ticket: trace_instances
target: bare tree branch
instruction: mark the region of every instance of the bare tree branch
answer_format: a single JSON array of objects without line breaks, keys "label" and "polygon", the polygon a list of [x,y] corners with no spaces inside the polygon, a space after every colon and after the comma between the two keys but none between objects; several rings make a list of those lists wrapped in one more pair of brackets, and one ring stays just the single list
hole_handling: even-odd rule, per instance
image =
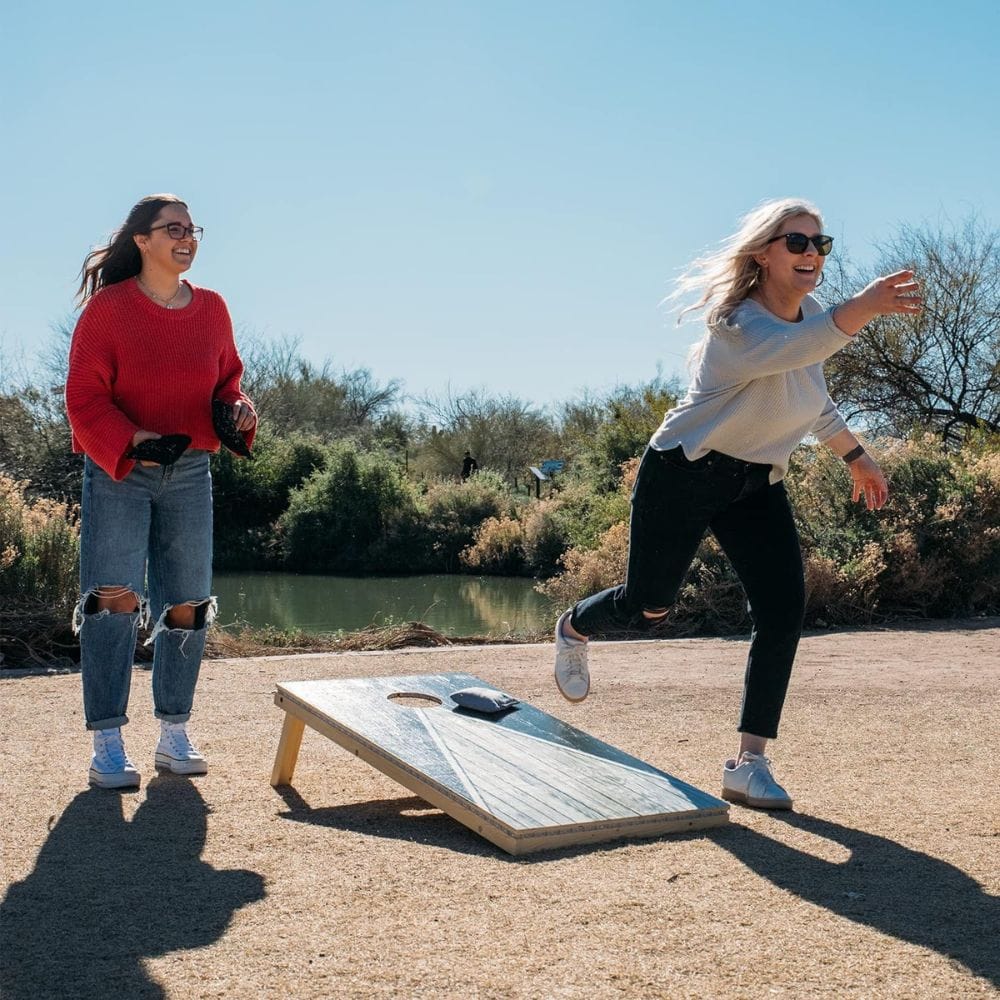
[{"label": "bare tree branch", "polygon": [[[902,226],[897,236],[881,248],[876,274],[912,267],[922,284],[926,307],[918,318],[878,317],[859,335],[857,343],[831,360],[827,370],[831,391],[846,416],[863,421],[872,430],[903,436],[915,425],[937,430],[948,442],[959,443],[972,430],[1000,431],[1000,233],[972,217],[953,230]],[[831,277],[839,298],[867,282],[874,274],[846,267]]]}]

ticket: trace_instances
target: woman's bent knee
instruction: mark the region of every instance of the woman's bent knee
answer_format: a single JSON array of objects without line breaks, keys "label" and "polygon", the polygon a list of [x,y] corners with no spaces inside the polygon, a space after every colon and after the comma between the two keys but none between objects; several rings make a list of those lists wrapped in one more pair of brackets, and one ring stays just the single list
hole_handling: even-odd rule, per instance
[{"label": "woman's bent knee", "polygon": [[215,605],[213,597],[199,601],[192,601],[170,606],[165,612],[164,621],[165,626],[170,629],[197,630],[205,628],[210,622],[215,612]]},{"label": "woman's bent knee", "polygon": [[635,613],[632,618],[632,628],[639,631],[644,631],[656,628],[660,624],[665,621],[669,613],[669,608],[647,608],[643,607],[639,613]]},{"label": "woman's bent knee", "polygon": [[105,585],[98,588],[87,596],[84,609],[84,614],[94,614],[106,610],[112,613],[134,613],[139,610],[140,600],[138,594],[123,586],[109,586]]},{"label": "woman's bent knee", "polygon": [[171,608],[167,611],[165,621],[167,627],[173,629],[181,629],[190,630],[194,628],[195,610],[193,607],[186,605],[179,605]]}]

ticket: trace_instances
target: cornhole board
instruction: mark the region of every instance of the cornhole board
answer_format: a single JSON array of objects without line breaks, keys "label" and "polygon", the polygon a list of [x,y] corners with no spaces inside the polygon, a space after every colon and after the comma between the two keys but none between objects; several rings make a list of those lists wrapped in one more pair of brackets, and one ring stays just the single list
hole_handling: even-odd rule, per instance
[{"label": "cornhole board", "polygon": [[727,824],[728,804],[523,702],[502,714],[487,715],[459,708],[449,695],[465,687],[490,685],[466,673],[286,682],[277,685],[274,701],[286,713],[270,783],[276,787],[291,783],[305,725],[319,732],[507,852],[517,854],[628,837],[647,837]]}]

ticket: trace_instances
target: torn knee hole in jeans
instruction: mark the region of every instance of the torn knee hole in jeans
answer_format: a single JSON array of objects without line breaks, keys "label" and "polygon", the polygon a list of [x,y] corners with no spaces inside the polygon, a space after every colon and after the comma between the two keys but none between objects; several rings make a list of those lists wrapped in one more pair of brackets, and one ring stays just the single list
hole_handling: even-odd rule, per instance
[{"label": "torn knee hole in jeans", "polygon": [[[164,632],[180,632],[184,633],[181,643],[182,652],[188,636],[194,632],[206,629],[216,617],[217,611],[217,597],[210,597],[173,604],[165,604],[161,613],[149,637],[144,644],[148,646],[152,644],[158,635]],[[194,609],[194,617],[193,628],[178,627],[168,622],[168,616],[171,610],[176,607],[190,607]]]},{"label": "torn knee hole in jeans", "polygon": [[633,611],[630,617],[630,628],[640,631],[646,631],[655,628],[664,621],[669,612],[669,608],[641,608]]},{"label": "torn knee hole in jeans", "polygon": [[[148,604],[136,588],[125,585],[97,585],[83,592],[74,609],[72,624],[73,633],[78,635],[86,618],[105,618],[111,615],[138,615],[139,624],[148,624]],[[100,599],[114,601],[129,594],[134,598],[134,607],[119,611],[99,606]]]}]

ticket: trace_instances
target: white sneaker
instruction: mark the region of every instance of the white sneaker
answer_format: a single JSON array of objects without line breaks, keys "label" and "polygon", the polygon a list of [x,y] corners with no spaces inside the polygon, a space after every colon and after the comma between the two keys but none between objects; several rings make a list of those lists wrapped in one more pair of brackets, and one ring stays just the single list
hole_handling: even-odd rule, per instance
[{"label": "white sneaker", "polygon": [[568,701],[576,703],[583,701],[589,693],[590,679],[587,663],[587,642],[564,636],[562,629],[564,621],[568,619],[573,611],[569,610],[561,615],[556,624],[555,633],[556,656],[554,670],[555,681],[560,692]]},{"label": "white sneaker", "polygon": [[205,774],[208,770],[207,762],[201,753],[192,745],[187,733],[185,723],[171,723],[161,719],[161,734],[155,753],[155,766],[158,771],[169,771],[175,774],[190,775]]},{"label": "white sneaker", "polygon": [[88,776],[89,784],[99,788],[112,789],[137,788],[140,784],[140,774],[128,757],[124,745],[120,728],[94,730],[93,737],[94,753],[92,758]]},{"label": "white sneaker", "polygon": [[765,756],[744,751],[738,762],[734,759],[729,759],[724,766],[722,788],[721,794],[723,799],[759,808],[770,809],[791,809],[793,804],[790,796],[775,780],[771,771],[770,760]]}]

